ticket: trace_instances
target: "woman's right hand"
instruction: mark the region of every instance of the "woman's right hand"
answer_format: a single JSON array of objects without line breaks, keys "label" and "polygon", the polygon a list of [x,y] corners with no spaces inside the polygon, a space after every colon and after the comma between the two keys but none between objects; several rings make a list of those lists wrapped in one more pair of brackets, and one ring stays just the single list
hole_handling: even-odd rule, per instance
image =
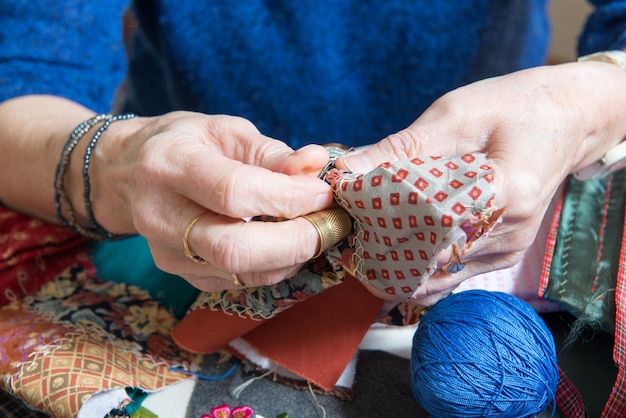
[{"label": "woman's right hand", "polygon": [[[273,284],[296,273],[301,265],[313,257],[319,246],[319,236],[308,221],[297,217],[328,207],[332,201],[331,188],[316,176],[328,161],[328,154],[322,146],[311,146],[295,151],[282,142],[262,135],[251,122],[238,117],[182,112],[174,112],[159,117],[137,118],[114,122],[104,132],[93,151],[89,171],[92,210],[96,221],[113,234],[141,234],[147,239],[156,265],[163,270],[183,277],[200,290],[210,291],[234,288],[233,273],[247,286]],[[49,220],[54,220],[53,189],[54,169],[70,132],[81,122],[93,116],[92,112],[72,102],[51,96],[26,96],[0,104],[0,152],[13,152],[0,157],[0,162],[5,163],[0,174],[11,173],[9,180],[0,185],[0,199],[9,207]],[[82,169],[84,148],[94,133],[94,128],[80,142],[72,154],[64,185],[79,220],[85,226]],[[190,251],[208,262],[203,264],[192,261],[183,251],[183,234],[190,221],[205,213],[189,232],[188,241]],[[244,221],[258,214],[289,219],[282,222]],[[41,137],[42,132],[54,132],[44,141]]]},{"label": "woman's right hand", "polygon": [[[246,119],[229,116],[212,116],[188,112],[175,112],[160,117],[118,122],[108,129],[117,128],[99,144],[93,166],[93,203],[95,218],[113,233],[139,233],[147,239],[154,259],[159,268],[183,277],[199,289],[210,291],[233,287],[233,273],[247,286],[273,284],[296,273],[300,266],[315,255],[319,238],[309,222],[297,217],[326,207],[333,201],[329,186],[315,176],[327,163],[328,155],[322,146],[309,146],[295,152],[282,142],[264,136]],[[206,264],[196,263],[185,256],[183,249],[183,234],[190,221],[207,212],[189,231],[188,242],[191,252],[205,260]],[[288,219],[281,222],[257,222],[244,220],[258,215],[266,215]]]}]

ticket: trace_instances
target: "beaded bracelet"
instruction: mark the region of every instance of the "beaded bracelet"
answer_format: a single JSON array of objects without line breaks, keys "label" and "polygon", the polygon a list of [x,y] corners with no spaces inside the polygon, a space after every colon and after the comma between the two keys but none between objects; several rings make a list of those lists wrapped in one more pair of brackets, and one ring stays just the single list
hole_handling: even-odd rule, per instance
[{"label": "beaded bracelet", "polygon": [[[109,127],[112,122],[134,118],[135,114],[127,114],[115,116],[108,114],[101,114],[83,122],[75,128],[63,148],[60,160],[56,169],[54,185],[55,193],[55,215],[59,222],[66,227],[90,238],[100,240],[125,238],[127,235],[117,235],[110,232],[96,222],[91,208],[89,175],[88,171],[92,153],[95,146],[104,131]],[[104,120],[103,124],[96,132],[85,150],[82,173],[84,188],[84,199],[87,218],[89,224],[87,228],[80,225],[76,219],[76,215],[64,187],[64,178],[69,164],[72,151],[85,134],[89,132],[93,127]],[[63,215],[63,205],[66,209],[67,219]]]},{"label": "beaded bracelet", "polygon": [[129,235],[119,235],[109,232],[96,221],[91,206],[90,195],[91,191],[89,175],[89,168],[91,160],[91,155],[98,141],[103,133],[113,122],[135,118],[136,114],[128,113],[107,118],[102,126],[96,132],[87,146],[85,150],[82,173],[84,188],[84,200],[86,215],[89,225],[89,236],[101,240],[106,239],[110,240],[126,238]]},{"label": "beaded bracelet", "polygon": [[[64,186],[64,179],[70,160],[71,154],[75,147],[85,134],[93,127],[100,122],[111,117],[111,115],[105,114],[101,114],[83,122],[76,127],[69,137],[63,148],[59,162],[56,168],[54,184],[55,193],[54,197],[55,201],[55,215],[60,224],[73,230],[77,230],[74,210],[67,196]],[[63,215],[63,206],[65,206],[68,216],[67,220]]]}]

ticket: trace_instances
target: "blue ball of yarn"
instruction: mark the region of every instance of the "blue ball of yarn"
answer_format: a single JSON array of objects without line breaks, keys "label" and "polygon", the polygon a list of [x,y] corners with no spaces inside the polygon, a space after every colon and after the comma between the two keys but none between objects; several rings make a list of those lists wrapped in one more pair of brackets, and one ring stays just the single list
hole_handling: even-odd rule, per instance
[{"label": "blue ball of yarn", "polygon": [[435,304],[422,318],[414,335],[411,362],[412,387],[415,398],[430,415],[436,417],[533,417],[547,408],[554,400],[558,376],[554,339],[544,322],[526,302],[505,293],[472,290],[451,295]]}]

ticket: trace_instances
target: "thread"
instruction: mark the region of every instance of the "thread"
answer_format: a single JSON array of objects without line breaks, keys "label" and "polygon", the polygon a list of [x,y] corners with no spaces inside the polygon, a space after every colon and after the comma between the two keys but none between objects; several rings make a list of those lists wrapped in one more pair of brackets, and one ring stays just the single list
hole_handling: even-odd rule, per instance
[{"label": "thread", "polygon": [[195,372],[184,369],[177,367],[170,367],[168,370],[181,373],[197,377],[202,380],[212,381],[216,381],[221,380],[231,375],[236,369],[239,363],[237,360],[226,372],[221,375],[217,376],[210,376]]},{"label": "thread", "polygon": [[470,290],[448,296],[430,308],[420,321],[414,337],[411,360],[412,387],[415,398],[432,417],[534,417],[554,404],[558,373],[554,340],[545,323],[527,303],[506,293]]}]

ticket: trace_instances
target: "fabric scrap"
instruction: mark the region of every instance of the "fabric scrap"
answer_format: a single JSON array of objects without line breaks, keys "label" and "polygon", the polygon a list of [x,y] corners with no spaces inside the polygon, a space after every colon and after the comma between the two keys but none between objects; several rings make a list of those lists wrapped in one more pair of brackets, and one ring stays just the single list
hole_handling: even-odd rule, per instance
[{"label": "fabric scrap", "polygon": [[[305,384],[297,387],[271,375],[264,379],[256,379],[236,397],[232,394],[235,389],[250,381],[250,373],[235,373],[228,378],[216,382],[198,381],[191,398],[188,410],[189,417],[199,417],[209,411],[211,407],[223,403],[234,405],[249,405],[257,414],[267,418],[273,418],[287,412],[290,417],[320,417],[324,416],[340,418],[357,417],[402,417],[425,418],[429,416],[417,403],[411,393],[409,360],[381,351],[361,351],[356,371],[354,389],[356,396],[349,402],[342,396],[325,396]],[[223,373],[225,367],[219,363],[219,355],[207,355],[202,366],[202,372],[211,375]]]},{"label": "fabric scrap", "polygon": [[400,300],[412,298],[429,277],[435,273],[439,267],[436,260],[438,254],[454,244],[467,251],[473,243],[486,236],[501,219],[502,209],[498,210],[494,204],[494,169],[484,153],[475,153],[445,157],[415,158],[382,164],[367,174],[344,172],[334,168],[326,177],[333,188],[337,202],[348,211],[355,220],[355,231],[351,239],[354,251],[350,265],[344,267],[362,281]]},{"label": "fabric scrap", "polygon": [[192,368],[201,361],[201,357],[178,348],[169,334],[176,321],[169,312],[152,300],[147,293],[133,286],[97,280],[80,266],[68,269],[56,279],[46,284],[38,293],[0,308],[0,386],[35,408],[61,418],[74,417],[93,394],[105,390],[132,386],[152,391],[187,378],[187,375],[169,370],[173,366]]},{"label": "fabric scrap", "polygon": [[35,218],[10,210],[0,204],[0,290],[0,306],[27,294],[36,291],[44,284],[53,279],[70,265],[79,265],[89,269],[93,268],[90,258],[88,246],[88,239],[61,226],[49,224],[40,219]]},{"label": "fabric scrap", "polygon": [[624,220],[624,195],[626,191],[626,172],[621,171],[604,179],[587,181],[579,181],[573,178],[569,179],[557,213],[554,218],[556,222],[544,264],[544,273],[540,295],[547,300],[558,303],[561,307],[579,318],[581,322],[596,326],[612,335],[615,330],[616,306],[615,300],[616,286],[620,264],[619,260]]},{"label": "fabric scrap", "polygon": [[357,350],[360,343],[382,308],[383,301],[370,293],[356,280],[350,276],[346,276],[343,284],[331,288],[284,312],[242,337],[249,344],[263,355],[284,368],[328,391],[332,390]]},{"label": "fabric scrap", "polygon": [[[252,287],[241,289],[233,289],[217,292],[202,292],[191,307],[190,311],[206,308],[257,320],[268,319],[304,300],[342,282],[343,278],[343,271],[331,268],[324,256],[308,262],[294,277],[271,286]],[[185,316],[183,322],[187,320]]]},{"label": "fabric scrap", "polygon": [[111,409],[115,408],[129,398],[124,387],[120,387],[115,389],[100,391],[92,395],[85,403],[78,413],[76,418],[101,418],[107,414]]}]

